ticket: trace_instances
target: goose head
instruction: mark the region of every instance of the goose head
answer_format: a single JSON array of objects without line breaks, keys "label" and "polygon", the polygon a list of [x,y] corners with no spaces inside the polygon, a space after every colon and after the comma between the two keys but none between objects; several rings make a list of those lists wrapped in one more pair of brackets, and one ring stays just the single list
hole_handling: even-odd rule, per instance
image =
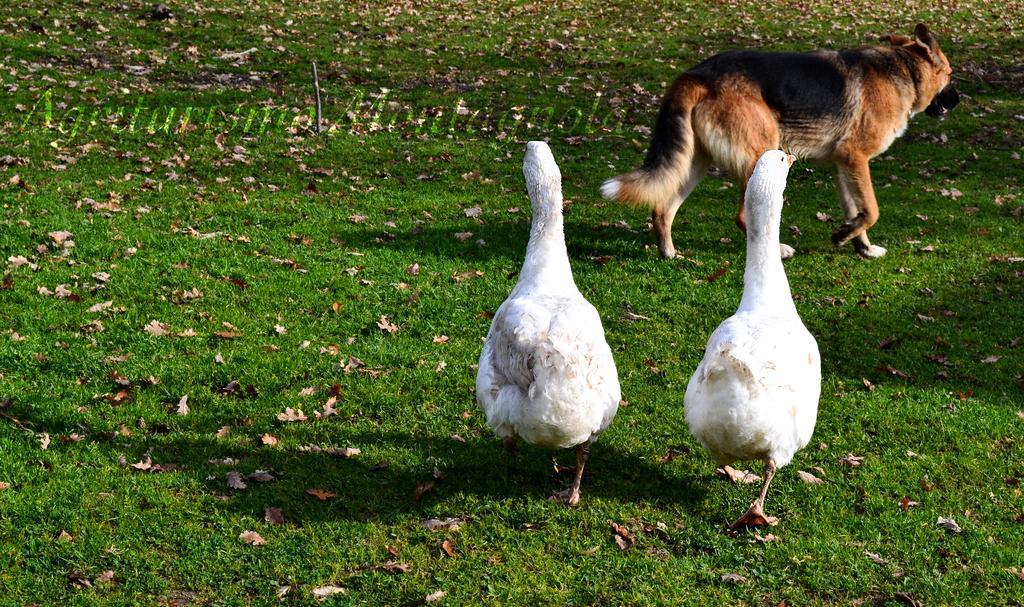
[{"label": "goose head", "polygon": [[769,150],[760,157],[747,184],[745,195],[746,212],[750,223],[754,224],[755,229],[769,228],[773,221],[777,222],[781,217],[783,197],[789,170],[796,158],[780,150]]},{"label": "goose head", "polygon": [[523,165],[523,171],[532,205],[534,216],[543,215],[549,215],[556,211],[560,214],[562,205],[561,174],[558,166],[548,145],[542,141],[532,141],[527,144],[527,150]]}]

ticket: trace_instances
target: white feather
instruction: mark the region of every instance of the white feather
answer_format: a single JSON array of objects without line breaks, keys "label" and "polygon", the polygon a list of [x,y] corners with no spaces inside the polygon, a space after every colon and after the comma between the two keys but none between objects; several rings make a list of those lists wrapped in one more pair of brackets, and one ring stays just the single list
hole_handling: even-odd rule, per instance
[{"label": "white feather", "polygon": [[524,171],[533,207],[531,234],[525,260],[514,290],[496,312],[479,360],[476,389],[477,401],[485,413],[488,425],[501,437],[519,437],[531,444],[551,448],[570,448],[596,438],[613,420],[621,395],[615,366],[597,310],[584,299],[574,283],[565,246],[562,219],[561,175],[548,146],[541,142],[529,142]]}]

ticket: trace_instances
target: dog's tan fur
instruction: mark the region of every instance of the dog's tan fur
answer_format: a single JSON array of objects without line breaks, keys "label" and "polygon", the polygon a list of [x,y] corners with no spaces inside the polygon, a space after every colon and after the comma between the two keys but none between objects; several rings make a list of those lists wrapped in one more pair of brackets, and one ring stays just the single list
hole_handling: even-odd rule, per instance
[{"label": "dog's tan fur", "polygon": [[[905,129],[911,116],[937,103],[941,93],[957,96],[950,83],[952,70],[935,37],[922,25],[917,25],[914,38],[890,35],[884,38],[886,44],[841,52],[821,51],[803,54],[742,53],[716,56],[678,77],[665,94],[647,159],[642,169],[609,180],[601,189],[606,198],[651,207],[653,228],[662,257],[674,257],[671,229],[676,212],[713,163],[730,172],[741,182],[737,223],[744,231],[743,198],[746,182],[762,152],[781,147],[799,157],[834,165],[845,221],[832,237],[838,245],[852,240],[857,251],[868,258],[882,255],[886,250],[871,244],[866,233],[879,217],[868,165],[870,159],[886,150]],[[791,100],[771,89],[773,74],[762,74],[765,65],[781,65],[791,58],[835,80],[835,96],[822,95],[822,107],[813,107],[814,98]],[[749,60],[754,67],[736,67],[736,61]]]}]

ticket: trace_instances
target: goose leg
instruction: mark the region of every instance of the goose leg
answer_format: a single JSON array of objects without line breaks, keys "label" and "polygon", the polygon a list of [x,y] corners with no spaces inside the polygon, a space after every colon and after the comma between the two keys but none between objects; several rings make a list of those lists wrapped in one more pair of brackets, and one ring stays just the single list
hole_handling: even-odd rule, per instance
[{"label": "goose leg", "polygon": [[567,506],[575,506],[578,502],[580,498],[580,486],[582,479],[584,468],[589,455],[590,441],[586,441],[577,448],[577,463],[575,471],[574,481],[570,487],[562,491],[557,492],[550,497],[551,500],[564,502]]},{"label": "goose leg", "polygon": [[728,529],[734,531],[746,526],[763,526],[776,524],[778,519],[774,517],[770,517],[765,514],[763,509],[768,488],[776,472],[776,465],[773,459],[767,458],[765,464],[765,479],[759,497],[752,503],[747,512],[733,523]]}]

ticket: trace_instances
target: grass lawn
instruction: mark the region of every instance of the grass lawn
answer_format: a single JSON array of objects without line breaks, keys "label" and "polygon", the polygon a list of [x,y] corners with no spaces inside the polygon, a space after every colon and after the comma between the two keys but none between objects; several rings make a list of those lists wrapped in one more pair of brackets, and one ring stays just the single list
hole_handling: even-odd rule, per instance
[{"label": "grass lawn", "polygon": [[[1024,178],[1024,3],[968,0],[918,11],[911,3],[771,3],[499,2],[358,3],[252,0],[169,1],[170,19],[151,19],[152,4],[135,0],[5,2],[0,11],[0,258],[5,267],[0,300],[0,605],[416,605],[735,605],[1022,604],[1024,556]],[[774,482],[766,510],[782,521],[769,531],[729,536],[722,531],[753,500],[757,486],[729,484],[685,429],[682,397],[710,331],[736,308],[742,288],[744,241],[733,225],[737,184],[720,177],[706,179],[682,209],[675,226],[676,260],[659,260],[641,211],[602,202],[596,191],[604,178],[639,166],[665,83],[707,54],[735,47],[799,49],[858,46],[888,32],[909,33],[918,20],[929,23],[953,64],[964,102],[942,123],[923,116],[872,166],[882,217],[870,235],[889,255],[871,262],[829,242],[840,209],[829,171],[800,162],[790,174],[782,237],[799,252],[785,264],[800,313],[823,353],[823,389],[815,437]],[[490,317],[515,283],[530,224],[521,166],[527,139],[548,138],[565,180],[567,242],[579,288],[601,312],[627,403],[593,450],[580,506],[570,510],[546,499],[567,481],[574,455],[523,448],[514,460],[494,441],[474,401],[475,366]],[[313,60],[323,89],[324,134],[311,127]],[[425,529],[424,520],[460,518],[458,528]],[[612,523],[626,527],[635,541],[616,541]],[[801,483],[800,470],[819,476],[825,484]],[[959,533],[937,524],[953,518]]]}]

